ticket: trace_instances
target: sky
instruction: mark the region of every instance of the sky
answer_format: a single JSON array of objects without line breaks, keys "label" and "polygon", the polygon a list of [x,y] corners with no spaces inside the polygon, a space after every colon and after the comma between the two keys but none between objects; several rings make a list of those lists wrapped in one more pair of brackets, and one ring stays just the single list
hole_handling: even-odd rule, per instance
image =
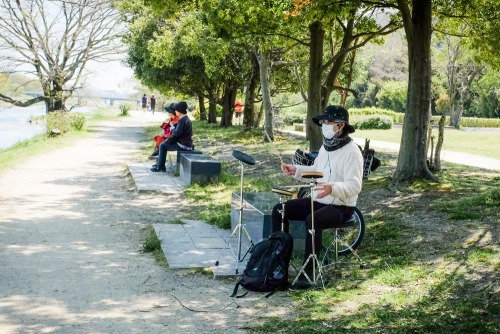
[{"label": "sky", "polygon": [[90,63],[87,69],[90,73],[86,84],[100,90],[114,90],[133,91],[133,87],[137,85],[137,82],[134,78],[132,69],[125,66],[118,60],[104,63]]}]

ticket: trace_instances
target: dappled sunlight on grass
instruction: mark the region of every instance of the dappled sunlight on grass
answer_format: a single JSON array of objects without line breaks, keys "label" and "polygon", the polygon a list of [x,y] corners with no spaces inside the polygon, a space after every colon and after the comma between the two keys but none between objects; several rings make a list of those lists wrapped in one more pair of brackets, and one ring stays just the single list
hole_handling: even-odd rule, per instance
[{"label": "dappled sunlight on grass", "polygon": [[[367,264],[365,270],[353,265],[333,270],[328,269],[326,289],[289,293],[295,306],[293,314],[277,315],[260,319],[263,326],[251,327],[258,333],[291,333],[296,332],[333,333],[429,333],[470,332],[495,333],[499,321],[496,315],[500,301],[493,287],[499,269],[497,231],[500,204],[496,188],[500,189],[500,173],[446,164],[437,181],[417,181],[395,193],[387,189],[396,166],[396,155],[378,154],[383,164],[365,180],[358,202],[367,225],[363,241],[357,252]],[[229,229],[231,206],[231,194],[240,190],[240,164],[231,154],[234,148],[254,157],[256,164],[244,168],[244,192],[268,192],[280,186],[297,184],[297,180],[282,175],[279,170],[280,158],[289,163],[296,148],[307,149],[308,145],[303,140],[278,134],[274,143],[264,142],[261,128],[244,133],[240,128],[221,128],[217,125],[196,124],[197,138],[203,138],[200,149],[222,162],[222,172],[218,183],[202,186],[190,186],[184,193],[190,202],[189,215]],[[454,210],[463,215],[453,221]]]}]

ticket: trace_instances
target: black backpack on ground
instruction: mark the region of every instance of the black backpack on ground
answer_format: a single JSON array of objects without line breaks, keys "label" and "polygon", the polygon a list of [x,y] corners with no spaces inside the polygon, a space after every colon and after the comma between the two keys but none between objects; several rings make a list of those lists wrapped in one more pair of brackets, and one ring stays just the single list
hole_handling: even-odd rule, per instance
[{"label": "black backpack on ground", "polygon": [[[293,248],[293,238],[289,233],[280,231],[272,233],[270,237],[266,240],[261,241],[255,245],[245,269],[240,280],[237,282],[231,297],[235,297],[240,285],[246,289],[251,291],[264,292],[271,292],[268,297],[280,288],[285,288],[288,284],[288,272],[289,264]],[[242,297],[246,294],[237,297]]]}]

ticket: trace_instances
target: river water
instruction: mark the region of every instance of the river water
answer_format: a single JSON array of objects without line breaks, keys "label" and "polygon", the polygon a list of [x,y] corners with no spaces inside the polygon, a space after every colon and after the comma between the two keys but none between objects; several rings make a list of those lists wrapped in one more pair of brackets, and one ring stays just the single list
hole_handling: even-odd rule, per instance
[{"label": "river water", "polygon": [[[46,114],[44,102],[26,108],[20,107],[0,107],[0,149],[4,149],[9,147],[20,141],[28,139],[45,131],[45,126],[38,124],[33,120],[30,124],[29,120],[37,116],[42,116]],[[73,111],[87,112],[91,109],[87,107],[85,108],[78,108]]]}]

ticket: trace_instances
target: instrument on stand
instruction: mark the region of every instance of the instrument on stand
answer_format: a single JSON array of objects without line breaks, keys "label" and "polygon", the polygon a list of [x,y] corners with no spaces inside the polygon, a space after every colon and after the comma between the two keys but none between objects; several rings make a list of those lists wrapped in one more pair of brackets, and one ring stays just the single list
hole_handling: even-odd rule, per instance
[{"label": "instrument on stand", "polygon": [[[237,225],[232,232],[226,243],[226,246],[229,246],[235,258],[235,274],[238,274],[238,263],[243,261],[247,254],[252,250],[254,245],[252,240],[246,228],[242,223],[242,216],[244,207],[243,200],[243,190],[244,168],[244,163],[248,165],[255,165],[255,160],[251,157],[241,151],[233,150],[232,156],[238,159],[241,167],[240,188],[240,205],[238,209],[239,213],[239,220]],[[241,255],[242,243],[242,234],[244,231],[250,243],[250,247],[249,248],[242,257]],[[237,233],[238,239],[238,244],[237,253],[235,253],[230,244],[231,238],[236,235]],[[216,261],[215,265],[218,266],[219,265],[219,261]],[[222,251],[223,251],[227,248],[225,247]]]},{"label": "instrument on stand", "polygon": [[[320,279],[324,289],[324,283],[322,270],[322,266],[315,251],[315,229],[313,192],[316,185],[317,184],[316,179],[323,177],[323,173],[319,172],[305,172],[301,174],[301,177],[306,179],[309,178],[310,180],[309,185],[311,196],[310,195],[311,205],[311,230],[308,231],[312,238],[312,252],[299,270],[292,284],[293,285],[295,284],[302,272],[309,282],[314,285],[318,285],[317,284]],[[312,280],[305,271],[306,265],[311,261],[313,261],[313,275]]]},{"label": "instrument on stand", "polygon": [[282,208],[277,211],[281,214],[281,230],[283,233],[284,229],[284,223],[285,209],[285,205],[286,201],[283,198],[283,196],[288,196],[293,197],[294,193],[290,191],[283,189],[276,188],[272,188],[272,192],[276,193],[280,195],[279,200],[281,207]]}]

